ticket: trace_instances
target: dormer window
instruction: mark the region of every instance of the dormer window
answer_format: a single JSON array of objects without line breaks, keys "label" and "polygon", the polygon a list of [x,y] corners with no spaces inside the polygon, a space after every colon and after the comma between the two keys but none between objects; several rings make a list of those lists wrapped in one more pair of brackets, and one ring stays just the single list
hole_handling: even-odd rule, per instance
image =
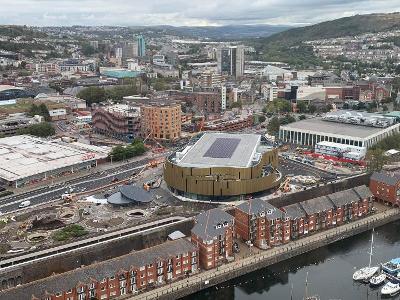
[{"label": "dormer window", "polygon": [[268,209],[267,214],[270,215],[274,212],[273,211],[272,209]]},{"label": "dormer window", "polygon": [[264,217],[265,216],[265,212],[263,211],[262,212],[261,211],[259,215],[261,216],[259,217]]},{"label": "dormer window", "polygon": [[222,226],[219,222],[216,226],[217,230],[218,229],[222,228]]},{"label": "dormer window", "polygon": [[228,222],[226,220],[223,224],[224,227],[227,227],[228,226]]}]

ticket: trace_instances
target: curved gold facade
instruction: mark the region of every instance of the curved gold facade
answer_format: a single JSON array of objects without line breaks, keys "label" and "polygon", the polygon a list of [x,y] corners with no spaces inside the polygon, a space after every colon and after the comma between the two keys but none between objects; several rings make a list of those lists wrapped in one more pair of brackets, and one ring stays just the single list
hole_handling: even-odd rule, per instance
[{"label": "curved gold facade", "polygon": [[[189,196],[193,195],[196,199],[199,196],[204,196],[212,198],[226,197],[250,194],[260,192],[274,187],[279,184],[279,175],[276,170],[278,163],[277,149],[272,149],[262,154],[260,161],[256,165],[247,168],[231,167],[213,167],[207,168],[185,167],[178,166],[169,160],[166,161],[164,168],[164,179],[169,187],[175,192]],[[271,171],[265,176],[263,169],[265,166],[269,166]]]}]

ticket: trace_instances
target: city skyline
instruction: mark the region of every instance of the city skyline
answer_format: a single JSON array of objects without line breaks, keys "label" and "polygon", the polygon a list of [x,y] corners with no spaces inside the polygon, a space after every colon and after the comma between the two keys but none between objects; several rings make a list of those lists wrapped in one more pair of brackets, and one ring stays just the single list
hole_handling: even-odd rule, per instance
[{"label": "city skyline", "polygon": [[103,0],[67,0],[57,1],[57,7],[54,6],[54,1],[46,0],[0,0],[2,11],[0,18],[0,24],[31,25],[37,26],[104,25],[136,26],[143,25],[204,26],[238,25],[261,24],[300,26],[312,24],[357,14],[382,13],[394,12],[399,9],[398,2],[394,0],[384,0],[374,1],[366,0],[360,1],[354,0],[350,1],[336,0],[319,1],[313,0],[297,1],[280,1],[270,0],[249,2],[241,0],[230,2],[228,6],[226,1],[200,1],[196,0],[188,2],[180,0],[164,1],[146,1],[148,2],[118,0],[111,2]]}]

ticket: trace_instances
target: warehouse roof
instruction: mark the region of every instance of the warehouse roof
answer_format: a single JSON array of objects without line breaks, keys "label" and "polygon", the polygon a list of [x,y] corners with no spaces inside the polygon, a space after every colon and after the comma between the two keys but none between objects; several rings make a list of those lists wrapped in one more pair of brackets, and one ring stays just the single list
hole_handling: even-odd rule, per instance
[{"label": "warehouse roof", "polygon": [[0,139],[0,178],[10,182],[39,174],[56,170],[62,168],[77,165],[87,161],[106,158],[109,152],[105,148],[79,143],[68,143],[57,140],[48,140],[26,135],[19,135]]},{"label": "warehouse roof", "polygon": [[[297,131],[310,131],[308,132],[321,135],[328,134],[342,136],[347,136],[355,138],[359,138],[363,139],[376,134],[388,128],[383,128],[362,126],[342,123],[331,122],[325,121],[320,118],[313,118],[311,119],[307,119],[281,126],[280,129],[290,130]],[[392,126],[398,126],[398,124]]]},{"label": "warehouse roof", "polygon": [[211,133],[207,132],[192,146],[185,149],[186,151],[183,157],[179,160],[178,165],[184,167],[243,167],[241,168],[249,167],[260,143],[261,135],[251,134]]}]

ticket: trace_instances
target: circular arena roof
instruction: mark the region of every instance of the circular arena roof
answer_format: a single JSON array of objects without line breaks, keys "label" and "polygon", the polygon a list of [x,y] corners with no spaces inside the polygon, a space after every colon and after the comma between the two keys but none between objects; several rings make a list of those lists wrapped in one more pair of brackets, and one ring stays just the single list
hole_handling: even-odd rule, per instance
[{"label": "circular arena roof", "polygon": [[153,199],[152,194],[146,191],[142,188],[137,186],[131,185],[126,185],[121,187],[120,187],[119,191],[113,194],[107,198],[107,202],[111,204],[118,205],[139,204],[143,204],[150,203]]}]

